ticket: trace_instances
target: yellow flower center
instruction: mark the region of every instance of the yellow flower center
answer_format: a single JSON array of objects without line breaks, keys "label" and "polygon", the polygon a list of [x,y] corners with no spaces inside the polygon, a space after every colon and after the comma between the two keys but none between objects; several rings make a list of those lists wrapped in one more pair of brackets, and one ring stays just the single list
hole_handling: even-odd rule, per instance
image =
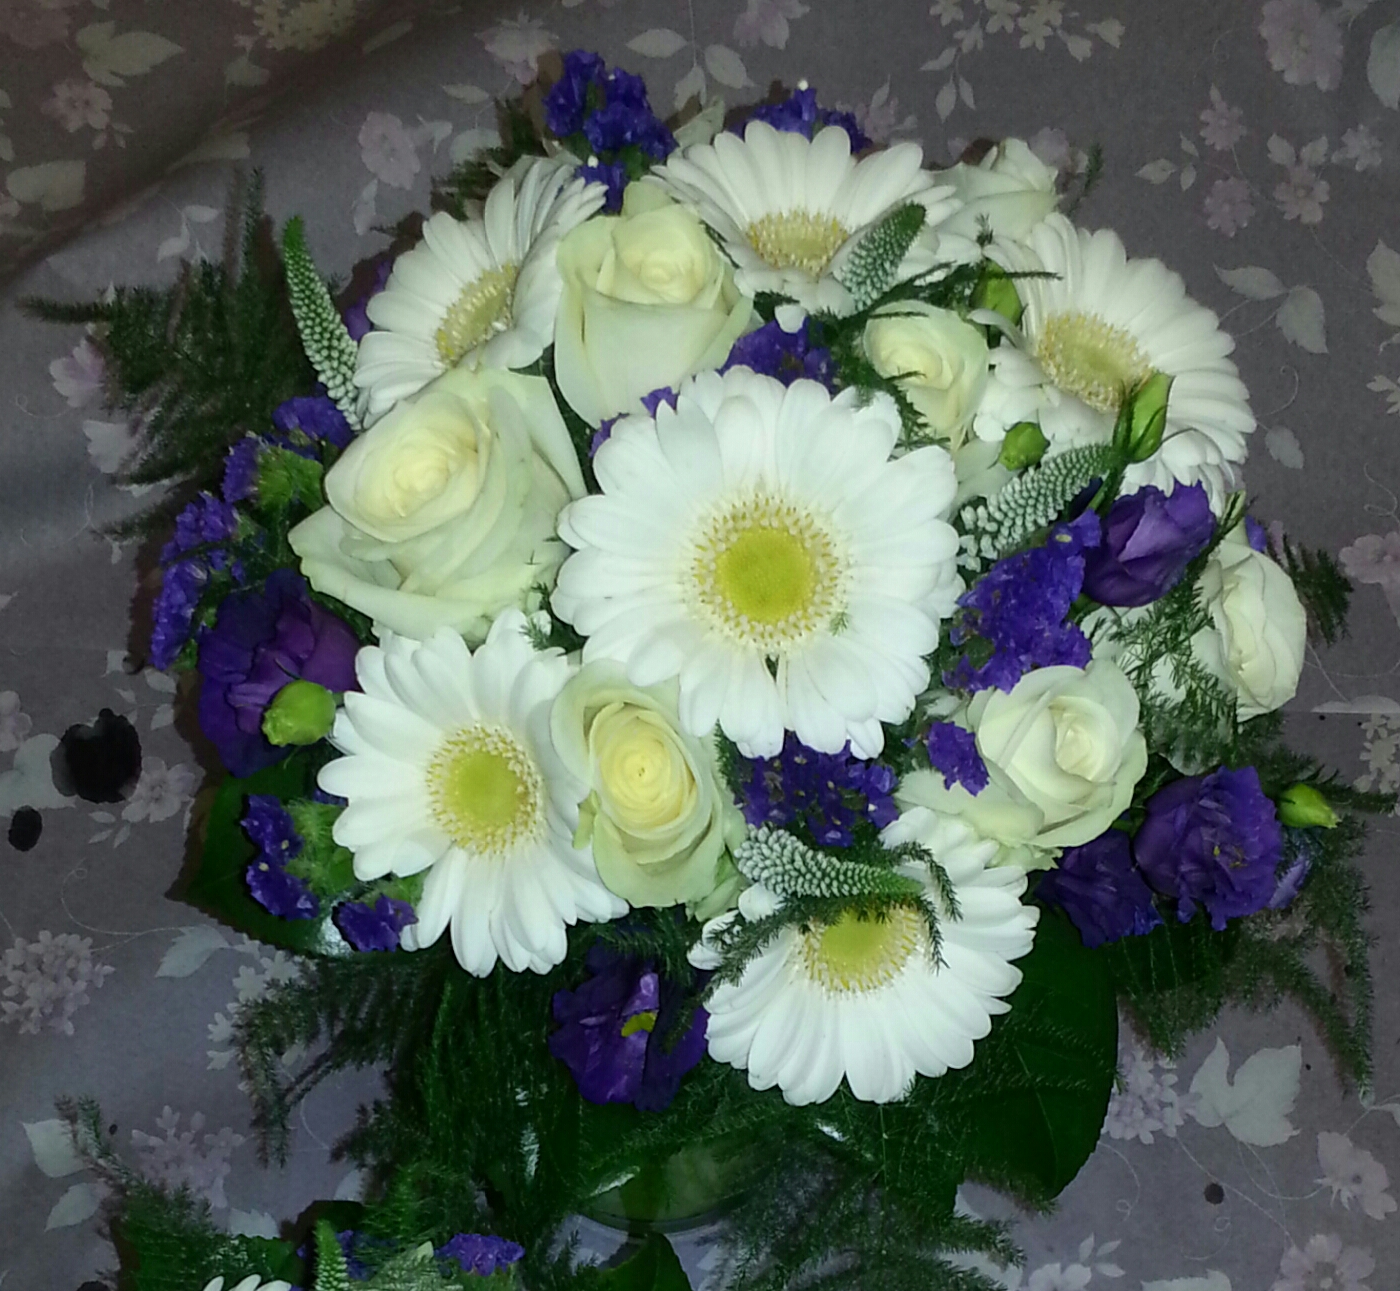
[{"label": "yellow flower center", "polygon": [[770,213],[751,223],[746,230],[746,237],[757,253],[767,264],[776,269],[798,268],[816,279],[824,272],[836,252],[849,236],[849,231],[834,218],[798,210],[779,213]]},{"label": "yellow flower center", "polygon": [[518,266],[509,263],[499,268],[490,270],[463,289],[443,318],[435,337],[439,355],[448,367],[454,367],[463,356],[509,326]]},{"label": "yellow flower center", "polygon": [[433,813],[440,827],[464,850],[490,857],[503,858],[539,835],[545,820],[544,780],[528,751],[504,728],[480,724],[453,732],[436,751],[428,767],[428,786]]},{"label": "yellow flower center", "polygon": [[1128,329],[1109,323],[1100,316],[1074,310],[1049,315],[1035,341],[1035,356],[1054,384],[1099,411],[1116,412],[1126,392],[1134,390],[1152,374],[1152,365]]},{"label": "yellow flower center", "polygon": [[862,919],[848,911],[833,924],[817,926],[802,935],[801,959],[808,978],[834,993],[867,993],[884,987],[897,977],[912,956],[926,949],[928,935],[925,923],[915,911],[901,907],[892,910],[884,920]]},{"label": "yellow flower center", "polygon": [[688,579],[691,600],[701,617],[735,642],[762,650],[765,655],[778,655],[829,626],[844,608],[847,565],[832,534],[816,514],[762,491],[730,503],[704,521],[694,543]]}]

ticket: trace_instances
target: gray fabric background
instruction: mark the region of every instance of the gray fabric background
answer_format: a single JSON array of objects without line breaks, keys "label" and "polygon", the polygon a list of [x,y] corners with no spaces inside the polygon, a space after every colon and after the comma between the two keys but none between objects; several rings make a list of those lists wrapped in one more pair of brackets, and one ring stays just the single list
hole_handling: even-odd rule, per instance
[{"label": "gray fabric background", "polygon": [[[1144,3],[1106,0],[950,0],[877,6],[830,0],[639,0],[360,6],[373,20],[315,57],[272,49],[266,15],[297,4],[200,4],[0,0],[0,75],[15,166],[39,164],[98,131],[62,129],[38,107],[84,60],[74,35],[92,23],[166,34],[182,51],[110,91],[142,157],[85,189],[80,215],[120,196],[124,203],[11,281],[0,310],[0,817],[43,793],[44,741],[109,706],[136,721],[147,759],[136,796],[107,810],[54,798],[34,850],[0,849],[0,996],[0,1286],[9,1291],[74,1288],[113,1259],[89,1213],[100,1200],[89,1182],[31,1146],[62,1092],[97,1096],[131,1160],[204,1193],[231,1228],[267,1232],[315,1198],[356,1186],[326,1151],[376,1084],[372,1074],[333,1083],[310,1098],[287,1171],[259,1169],[224,1025],[231,1007],[294,966],[164,897],[181,865],[187,811],[204,772],[167,682],[143,669],[140,607],[150,598],[149,560],[98,531],[137,503],[109,477],[122,434],[65,364],[81,333],[29,323],[15,306],[27,294],[86,299],[113,282],[169,282],[179,254],[219,254],[224,201],[235,166],[261,165],[274,218],[303,213],[319,265],[338,276],[385,244],[371,228],[426,204],[429,178],[492,126],[489,98],[510,90],[544,48],[586,45],[647,76],[658,109],[669,111],[678,81],[737,102],[760,95],[772,79],[808,78],[828,101],[856,107],[873,134],[919,138],[937,163],[977,136],[1023,135],[1072,165],[1075,152],[1102,143],[1107,173],[1077,219],[1118,229],[1132,254],[1165,258],[1239,338],[1237,358],[1260,417],[1249,473],[1255,511],[1303,542],[1339,549],[1358,580],[1351,638],[1311,658],[1290,716],[1295,739],[1367,786],[1400,784],[1400,458],[1393,415],[1400,411],[1400,287],[1377,243],[1400,244],[1400,5],[1393,0]],[[1169,1070],[1124,1042],[1124,1080],[1097,1153],[1050,1216],[1016,1218],[1027,1261],[1004,1281],[1031,1291],[1171,1286],[1171,1291],[1390,1291],[1399,1285],[1400,1035],[1396,821],[1377,821],[1367,859],[1377,990],[1375,1106],[1340,1087],[1314,1027],[1290,1006],[1266,1017],[1231,1014]],[[1262,1053],[1239,1083],[1286,1141],[1259,1147],[1195,1116],[1190,1084],[1219,1040],[1231,1071]],[[15,43],[10,25],[46,9],[60,12],[66,32],[33,50]],[[244,34],[250,59],[282,76],[215,94]],[[722,1281],[722,1255],[711,1234],[685,1251],[698,1286]],[[1249,300],[1216,274],[1250,265],[1275,275],[1276,294]],[[213,155],[148,182],[227,110]],[[1239,113],[1240,136],[1202,119],[1213,90]],[[1287,1069],[1289,1046],[1301,1046],[1298,1090],[1255,1077]],[[1010,1213],[994,1194],[969,1188],[967,1201],[983,1213]],[[12,238],[10,264],[55,230]],[[10,221],[45,215],[31,202]]]}]

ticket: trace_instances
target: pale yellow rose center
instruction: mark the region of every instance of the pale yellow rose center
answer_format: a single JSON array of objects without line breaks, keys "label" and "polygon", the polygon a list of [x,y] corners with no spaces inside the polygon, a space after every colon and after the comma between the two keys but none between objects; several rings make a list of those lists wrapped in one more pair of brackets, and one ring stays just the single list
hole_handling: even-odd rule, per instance
[{"label": "pale yellow rose center", "polygon": [[673,734],[655,712],[619,702],[602,711],[592,724],[590,734],[599,786],[607,801],[609,812],[618,825],[632,833],[645,833],[661,829],[685,819],[693,809],[698,793],[694,776]]},{"label": "pale yellow rose center", "polygon": [[880,990],[896,978],[914,954],[922,952],[928,945],[927,926],[915,911],[900,907],[889,911],[885,920],[861,919],[851,912],[844,913],[835,923],[817,926],[802,934],[800,957],[808,979],[837,994],[859,994]]},{"label": "pale yellow rose center", "polygon": [[528,752],[507,729],[483,723],[455,731],[440,745],[430,761],[427,775],[430,800],[435,821],[459,847],[479,855],[502,859],[539,836],[545,824],[545,789],[542,775]]},{"label": "pale yellow rose center", "polygon": [[1110,413],[1118,409],[1125,392],[1135,390],[1153,371],[1152,365],[1128,329],[1109,323],[1099,315],[1075,310],[1054,313],[1046,319],[1035,341],[1034,354],[1053,384],[1097,410]]},{"label": "pale yellow rose center", "polygon": [[1111,779],[1118,764],[1116,731],[1103,708],[1069,698],[1052,701],[1048,708],[1054,724],[1056,762],[1063,771],[1089,781]]},{"label": "pale yellow rose center", "polygon": [[693,544],[687,579],[691,602],[703,619],[736,642],[762,650],[767,655],[778,655],[831,626],[844,609],[848,564],[833,533],[822,519],[809,510],[764,492],[728,503],[703,522]]},{"label": "pale yellow rose center", "polygon": [[816,279],[825,271],[836,252],[851,234],[837,219],[825,214],[815,214],[802,209],[778,213],[770,213],[751,223],[746,230],[746,237],[757,253],[767,264],[776,269],[798,268]]},{"label": "pale yellow rose center", "polygon": [[489,270],[464,288],[447,311],[436,333],[435,339],[439,355],[446,366],[454,367],[463,356],[509,326],[518,266],[511,262],[498,268]]}]

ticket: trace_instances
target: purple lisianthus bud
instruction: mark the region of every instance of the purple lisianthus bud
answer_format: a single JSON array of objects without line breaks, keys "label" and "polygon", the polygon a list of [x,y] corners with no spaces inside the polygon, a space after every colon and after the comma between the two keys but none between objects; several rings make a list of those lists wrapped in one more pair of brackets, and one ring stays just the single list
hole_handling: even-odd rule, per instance
[{"label": "purple lisianthus bud", "polygon": [[1161,789],[1146,803],[1146,818],[1134,838],[1133,849],[1136,862],[1155,891],[1178,900],[1178,919],[1188,921],[1199,904],[1207,910],[1213,929],[1222,930],[1229,919],[1251,915],[1269,904],[1277,887],[1276,873],[1282,856],[1282,833],[1273,802],[1263,794],[1256,769],[1250,766],[1239,770],[1221,769],[1204,776],[1183,778]]},{"label": "purple lisianthus bud", "polygon": [[650,962],[623,956],[597,945],[590,950],[585,964],[591,975],[575,991],[558,991],[553,998],[553,1015],[559,1027],[549,1038],[550,1052],[569,1067],[583,1097],[593,1103],[630,1102],[643,1111],[661,1110],[673,1100],[682,1076],[698,1063],[704,1052],[708,1013],[696,1007],[687,1031],[668,1049],[665,1041],[685,1001],[683,991],[676,984],[664,981]]},{"label": "purple lisianthus bud", "polygon": [[399,947],[401,933],[405,927],[417,922],[416,913],[408,902],[381,895],[372,907],[360,902],[346,902],[335,911],[334,922],[345,938],[357,951],[393,951]]},{"label": "purple lisianthus bud", "polygon": [[495,1236],[472,1234],[458,1234],[436,1251],[435,1255],[440,1260],[454,1259],[465,1273],[488,1276],[506,1268],[524,1258],[524,1248],[515,1242]]},{"label": "purple lisianthus bud", "polygon": [[198,664],[203,680],[198,707],[199,723],[231,773],[243,778],[284,758],[287,750],[273,746],[263,734],[263,716],[272,699],[290,680],[305,679],[338,693],[355,687],[354,662],[359,643],[349,625],[310,600],[305,581],[295,571],[284,569],[270,575],[263,589],[236,593],[224,599],[214,625],[200,634]]},{"label": "purple lisianthus bud", "polygon": [[1101,604],[1118,607],[1140,607],[1156,601],[1178,583],[1190,562],[1207,546],[1214,532],[1215,522],[1204,487],[1178,485],[1169,496],[1152,485],[1115,500],[1104,524],[1104,542],[1085,557],[1084,593]]},{"label": "purple lisianthus bud", "polygon": [[1091,949],[1131,935],[1144,935],[1163,922],[1153,903],[1153,893],[1133,863],[1130,840],[1124,832],[1112,829],[1089,843],[1064,850],[1055,868],[1041,876],[1036,892],[1039,899],[1063,909],[1080,933],[1085,946]]}]

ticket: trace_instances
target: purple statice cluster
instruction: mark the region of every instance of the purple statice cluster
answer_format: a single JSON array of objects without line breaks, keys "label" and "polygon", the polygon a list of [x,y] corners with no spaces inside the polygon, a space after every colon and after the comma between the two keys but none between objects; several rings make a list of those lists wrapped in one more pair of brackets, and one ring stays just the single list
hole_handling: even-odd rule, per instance
[{"label": "purple statice cluster", "polygon": [[989,772],[977,748],[975,736],[972,732],[952,722],[933,722],[924,741],[932,769],[943,774],[945,788],[951,788],[954,783],[961,784],[972,796],[980,793],[989,784]]},{"label": "purple statice cluster", "polygon": [[242,567],[222,546],[238,532],[238,515],[231,503],[203,491],[178,514],[173,537],[161,550],[162,584],[154,605],[150,663],[159,670],[169,668],[190,637],[194,615],[211,572],[227,569],[237,583],[242,581]]},{"label": "purple statice cluster", "polygon": [[285,401],[275,409],[272,416],[273,429],[263,434],[264,439],[275,446],[288,449],[312,460],[318,456],[317,445],[324,442],[342,450],[349,445],[354,436],[353,430],[343,413],[318,384],[316,393],[306,396],[298,396]]},{"label": "purple statice cluster", "polygon": [[[1054,527],[1046,544],[999,560],[957,601],[963,612],[949,633],[954,646],[975,645],[943,676],[946,687],[972,692],[993,688],[1009,692],[1028,671],[1058,665],[1085,667],[1091,659],[1090,642],[1077,624],[1065,621],[1084,584],[1085,552],[1100,544],[1100,520],[1094,512],[1087,512],[1074,521]],[[979,665],[973,661],[990,646],[990,652]]]},{"label": "purple statice cluster", "polygon": [[[669,386],[656,389],[643,396],[639,400],[648,416],[655,417],[658,409],[663,403],[674,410],[677,400],[676,391]],[[589,452],[590,457],[595,456],[601,445],[609,439],[615,425],[625,414],[619,414],[601,421],[591,440]]]},{"label": "purple statice cluster", "polygon": [[434,1252],[438,1260],[455,1260],[464,1273],[487,1277],[504,1270],[521,1260],[525,1253],[524,1248],[516,1242],[496,1236],[459,1233]]},{"label": "purple statice cluster", "polygon": [[259,441],[255,437],[247,436],[237,442],[226,455],[221,486],[222,499],[227,504],[232,505],[252,498],[256,491],[258,476]]},{"label": "purple statice cluster", "polygon": [[899,815],[891,795],[897,783],[894,770],[880,762],[862,760],[851,754],[849,742],[836,754],[824,754],[802,744],[790,731],[780,752],[775,758],[751,760],[749,775],[740,792],[744,816],[750,825],[786,828],[799,821],[819,846],[848,847],[853,844],[853,828],[859,821],[869,821],[881,829]]},{"label": "purple statice cluster", "polygon": [[345,902],[338,907],[333,916],[333,921],[348,943],[355,949],[362,952],[398,950],[403,929],[418,921],[411,903],[381,895],[372,905],[366,902]]},{"label": "purple statice cluster", "polygon": [[259,855],[247,868],[245,876],[252,897],[276,917],[288,919],[307,919],[316,917],[320,911],[319,901],[302,880],[287,871],[287,863],[301,852],[303,841],[281,802],[275,795],[255,794],[248,797],[247,812],[241,823],[246,834],[258,849]]},{"label": "purple statice cluster", "polygon": [[818,107],[815,90],[804,87],[794,91],[785,99],[777,103],[758,105],[751,114],[748,120],[761,120],[780,131],[798,133],[810,139],[817,130],[829,125],[843,129],[848,134],[852,153],[871,147],[871,141],[861,129],[853,112]]},{"label": "purple statice cluster", "polygon": [[614,213],[620,209],[623,190],[629,179],[638,177],[650,162],[662,161],[677,146],[673,135],[652,110],[643,79],[620,68],[607,69],[600,55],[577,49],[565,55],[562,75],[544,99],[545,123],[550,132],[564,142],[580,135],[593,156],[576,173],[591,181],[604,183],[609,193],[603,210]]},{"label": "purple statice cluster", "polygon": [[574,991],[560,990],[553,998],[552,1009],[557,1028],[549,1037],[550,1052],[568,1067],[583,1097],[592,1103],[629,1102],[642,1111],[661,1111],[672,1102],[684,1075],[699,1062],[705,1051],[708,1015],[703,1008],[693,1007],[685,1032],[674,1037],[688,1003],[683,985],[662,977],[651,961],[622,955],[597,944],[589,952],[585,962],[589,975]]},{"label": "purple statice cluster", "polygon": [[744,367],[779,380],[785,385],[804,378],[819,382],[835,392],[835,366],[830,349],[813,345],[810,336],[811,320],[805,317],[797,331],[785,331],[775,319],[739,338],[734,345],[720,372],[736,367]]}]

